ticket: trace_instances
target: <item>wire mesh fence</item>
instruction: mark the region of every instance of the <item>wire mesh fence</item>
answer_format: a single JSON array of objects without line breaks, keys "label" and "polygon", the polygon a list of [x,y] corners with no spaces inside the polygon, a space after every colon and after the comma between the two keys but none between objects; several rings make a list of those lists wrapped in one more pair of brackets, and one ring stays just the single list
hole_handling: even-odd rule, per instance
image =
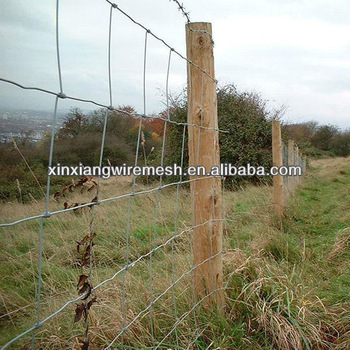
[{"label": "wire mesh fence", "polygon": [[[129,192],[104,196],[101,176],[88,193],[89,198],[73,204],[66,203],[62,210],[53,199],[50,174],[48,174],[43,212],[0,224],[11,233],[37,229],[38,235],[32,239],[39,255],[31,260],[33,279],[31,289],[34,302],[16,310],[27,314],[28,323],[16,328],[16,334],[9,332],[8,341],[1,347],[59,348],[59,344],[83,349],[96,348],[192,348],[206,330],[205,319],[201,318],[202,307],[222,309],[225,289],[222,278],[222,225],[234,219],[226,217],[222,211],[220,177],[210,176],[184,178],[181,174],[176,181],[167,182],[162,175],[148,187],[137,183],[137,177],[133,176]],[[109,12],[108,43],[108,105],[95,101],[65,94],[60,55],[60,1],[56,0],[56,48],[59,88],[57,92],[37,87],[25,86],[9,79],[0,78],[3,83],[10,84],[24,90],[32,90],[55,96],[48,164],[52,168],[57,130],[57,111],[61,100],[66,99],[94,105],[103,108],[104,114],[98,165],[102,168],[109,117],[116,112],[137,119],[137,135],[134,160],[134,167],[139,165],[144,141],[143,128],[144,121],[158,119],[162,124],[162,143],[160,166],[165,164],[168,129],[173,126],[182,130],[180,167],[184,166],[185,159],[186,137],[190,137],[192,165],[200,165],[208,147],[216,164],[219,160],[219,134],[227,131],[218,129],[217,120],[208,118],[206,100],[209,86],[215,91],[217,82],[210,69],[204,69],[202,64],[181,54],[163,39],[121,9],[118,4],[105,0]],[[116,10],[144,31],[142,91],[143,101],[143,113],[130,112],[114,107],[111,65],[112,20]],[[169,50],[166,71],[166,116],[147,115],[147,53],[149,36],[155,39]],[[192,119],[184,123],[171,118],[169,85],[171,65],[174,54],[186,63],[189,74],[197,74],[191,90],[198,103]],[[51,240],[57,240],[75,253],[67,253],[67,267],[53,272],[48,267],[50,261],[57,258],[51,244]],[[212,47],[212,36],[209,29],[200,29],[188,23],[188,34]],[[182,4],[174,0],[189,23],[191,19]],[[289,165],[288,149],[283,147],[283,165]],[[58,277],[57,288],[53,289],[49,280]],[[299,165],[303,160],[295,153],[293,162]],[[105,252],[111,249],[116,249],[113,257]],[[188,197],[187,186],[191,187],[191,201]],[[166,222],[162,219],[164,211],[168,213]],[[291,180],[285,176],[286,185],[290,186]],[[201,208],[201,201],[205,201],[205,208]],[[67,238],[64,232],[70,232]],[[215,93],[211,97],[215,100]]]},{"label": "wire mesh fence", "polygon": [[282,141],[281,128],[280,122],[276,120],[272,122],[272,136],[273,158],[273,167],[282,168],[287,171],[284,173],[280,173],[273,178],[274,198],[273,200],[277,216],[281,218],[285,216],[285,210],[288,199],[295,192],[298,183],[306,172],[306,166],[307,164],[306,159],[299,151],[293,140],[288,140],[287,144]]},{"label": "wire mesh fence", "polygon": [[[124,348],[138,340],[136,329],[147,330],[148,345],[155,349],[174,344],[183,349],[185,342],[189,348],[200,336],[203,329],[197,316],[197,308],[214,294],[221,293],[216,288],[198,298],[193,281],[196,269],[209,265],[222,254],[222,248],[213,253],[212,238],[210,242],[211,252],[210,257],[199,259],[196,264],[192,260],[193,255],[192,236],[194,231],[204,227],[218,226],[220,231],[223,218],[215,216],[214,205],[210,212],[210,219],[184,228],[180,218],[181,199],[183,200],[182,186],[208,180],[206,177],[187,179],[179,178],[177,182],[165,183],[161,175],[156,186],[141,190],[137,189],[136,176],[132,180],[132,187],[129,193],[101,198],[101,177],[99,177],[94,190],[94,198],[86,202],[69,205],[66,201],[64,209],[52,209],[51,177],[49,173],[47,179],[45,207],[43,213],[0,224],[3,227],[14,228],[38,222],[38,260],[34,275],[36,302],[28,306],[27,313],[35,312],[35,323],[10,339],[2,348],[7,348],[11,345],[15,346],[46,347],[41,338],[48,323],[65,313],[70,313],[72,322],[84,324],[79,331],[71,332],[76,336],[72,343],[85,349],[95,346],[107,348]],[[197,64],[189,60],[152,32],[121,9],[117,4],[106,1],[110,8],[108,39],[108,72],[109,106],[87,99],[65,95],[60,58],[60,33],[59,29],[60,9],[60,1],[56,1],[56,45],[59,92],[50,91],[39,87],[30,87],[1,77],[2,82],[14,85],[25,90],[33,90],[55,96],[48,166],[52,168],[57,124],[57,111],[61,98],[95,105],[105,109],[105,113],[100,147],[99,166],[104,164],[104,148],[109,117],[115,111],[138,119],[138,128],[135,157],[135,166],[139,165],[139,160],[143,139],[143,120],[159,118],[163,123],[163,136],[160,166],[164,166],[165,148],[168,125],[174,125],[183,129],[181,161],[184,162],[185,137],[188,132],[197,133],[189,128],[198,129],[198,149],[201,145],[200,139],[201,131],[219,133],[218,126],[208,127],[200,123],[179,123],[172,120],[169,108],[169,77],[172,55],[177,55],[201,74],[201,108],[203,112],[203,92],[208,79],[216,84],[215,78]],[[118,11],[144,30],[143,81],[143,114],[131,113],[113,107],[111,59],[112,21],[114,11]],[[45,280],[48,274],[45,265],[47,261],[47,244],[57,216],[72,214],[86,209],[83,219],[86,225],[85,232],[77,241],[75,267],[77,296],[69,298],[57,306],[48,305],[51,296]],[[146,107],[146,83],[148,39],[151,35],[169,49],[166,77],[166,95],[167,113],[165,117],[147,116]],[[103,229],[100,221],[105,219],[103,215],[97,220],[101,204],[112,204],[124,221],[124,227],[109,244],[117,244],[121,252],[113,274],[108,276],[97,266],[103,262],[94,246]],[[153,203],[153,223],[146,232],[137,231],[134,226],[138,197],[145,197]],[[169,230],[169,222],[163,230],[159,223],[162,199],[165,191],[170,191],[174,199],[172,230]],[[116,325],[107,333],[95,331],[97,324],[103,321],[111,323]],[[192,334],[181,335],[178,326],[185,323],[196,331]],[[188,308],[179,307],[176,302],[181,298],[187,298]],[[111,303],[120,305],[118,314],[110,314]],[[176,2],[180,10],[189,22],[189,17],[183,6]],[[133,247],[138,238],[147,242],[141,246]],[[69,281],[70,290],[67,294],[72,295],[72,281]],[[64,218],[59,227],[64,226]],[[122,220],[116,219],[119,225]],[[211,276],[212,282],[216,278]],[[156,277],[162,274],[162,278]]]}]

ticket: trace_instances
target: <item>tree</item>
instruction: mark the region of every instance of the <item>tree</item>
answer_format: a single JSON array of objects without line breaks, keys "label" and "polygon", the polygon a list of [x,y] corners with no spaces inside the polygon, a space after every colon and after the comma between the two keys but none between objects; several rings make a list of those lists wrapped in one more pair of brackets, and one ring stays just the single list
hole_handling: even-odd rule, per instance
[{"label": "tree", "polygon": [[340,133],[335,137],[333,139],[330,146],[336,156],[346,157],[350,155],[350,130],[347,130],[341,133]]},{"label": "tree", "polygon": [[318,128],[317,129],[315,133],[311,139],[311,143],[317,148],[323,151],[332,151],[332,142],[333,144],[335,138],[339,136],[339,129],[336,127],[332,125],[323,125]]},{"label": "tree", "polygon": [[[253,166],[261,166],[270,167],[272,162],[271,143],[271,124],[269,120],[270,115],[266,108],[266,103],[259,95],[245,92],[242,93],[238,92],[234,85],[231,84],[218,89],[217,93],[218,105],[218,118],[219,128],[229,133],[220,133],[219,137],[220,141],[220,151],[221,163],[229,163],[235,166],[245,165],[249,163]],[[166,152],[168,163],[171,164],[175,163],[180,164],[181,160],[183,130],[183,126],[171,124],[169,127],[168,140]],[[185,96],[183,96],[172,101],[170,111],[171,119],[178,122],[187,122],[187,105]],[[235,177],[227,178],[225,182],[226,186],[233,187],[246,182],[258,183],[269,180],[254,176],[249,178]],[[188,155],[187,142],[187,130],[186,132],[184,158],[185,162],[184,167],[186,172]]]},{"label": "tree", "polygon": [[78,108],[72,108],[70,112],[67,116],[62,127],[57,134],[58,139],[67,139],[73,138],[87,131],[88,125],[88,117]]}]

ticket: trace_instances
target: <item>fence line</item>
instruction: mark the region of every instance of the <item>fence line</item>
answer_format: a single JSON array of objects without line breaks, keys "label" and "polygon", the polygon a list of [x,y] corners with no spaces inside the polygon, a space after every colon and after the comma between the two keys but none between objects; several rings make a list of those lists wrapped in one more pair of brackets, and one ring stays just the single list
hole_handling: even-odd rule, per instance
[{"label": "fence line", "polygon": [[[15,337],[3,346],[3,350],[26,335],[31,333],[31,348],[35,349],[35,331],[75,302],[86,300],[84,304],[78,304],[76,313],[80,305],[83,305],[85,316],[85,330],[83,348],[88,348],[90,343],[89,332],[89,312],[94,299],[94,291],[123,274],[122,299],[123,304],[122,308],[123,328],[107,347],[111,347],[119,337],[123,335],[130,326],[144,314],[150,310],[152,338],[154,339],[152,322],[153,318],[152,311],[154,304],[169,291],[174,290],[174,286],[186,276],[195,273],[196,269],[213,259],[222,254],[221,250],[196,264],[177,279],[173,276],[173,283],[154,299],[152,281],[153,277],[152,264],[152,257],[155,252],[169,244],[172,244],[172,254],[174,254],[174,241],[182,235],[193,231],[200,227],[223,220],[222,218],[216,218],[194,225],[190,228],[179,232],[175,231],[171,238],[156,246],[155,241],[155,231],[153,237],[152,249],[135,260],[130,261],[130,238],[131,202],[133,196],[155,192],[159,202],[159,193],[166,187],[177,185],[176,203],[179,203],[179,185],[205,180],[205,178],[198,178],[187,180],[180,179],[180,181],[164,185],[160,177],[159,187],[136,192],[136,176],[133,177],[132,193],[107,198],[99,199],[101,180],[99,175],[96,197],[90,202],[62,210],[50,211],[50,193],[51,177],[48,173],[45,206],[44,214],[24,218],[8,223],[0,223],[1,227],[14,226],[35,219],[40,219],[39,236],[39,253],[37,283],[37,301],[36,305],[37,317],[36,324]],[[197,64],[186,58],[168,44],[122,10],[115,4],[107,0],[111,6],[110,10],[108,36],[108,78],[109,106],[92,100],[69,96],[64,93],[60,57],[59,30],[59,0],[56,0],[56,51],[59,82],[59,93],[36,87],[29,87],[5,78],[0,78],[0,80],[26,90],[33,90],[55,96],[54,112],[49,155],[49,167],[52,167],[57,116],[59,99],[68,99],[93,104],[100,107],[106,108],[100,151],[99,165],[102,166],[107,124],[110,111],[116,111],[139,119],[138,137],[135,158],[135,166],[137,165],[142,131],[142,122],[144,118],[160,119],[164,122],[161,163],[164,164],[164,154],[166,131],[166,127],[168,123],[184,127],[181,158],[182,164],[184,159],[184,139],[186,128],[196,128],[200,130],[220,132],[216,124],[213,129],[194,123],[181,123],[171,120],[169,110],[169,76],[172,51],[188,64],[209,78],[216,84],[216,80],[206,71]],[[86,291],[76,298],[70,300],[43,320],[41,316],[42,275],[44,228],[44,221],[54,215],[86,207],[91,207],[91,219],[89,225],[89,237],[95,236],[94,228],[95,206],[101,203],[128,197],[128,210],[126,240],[127,238],[125,265],[111,276],[93,287],[92,275],[93,257],[93,238],[88,241],[89,255],[88,277],[84,275],[84,269],[82,265],[81,272],[89,287]],[[112,92],[111,58],[112,22],[114,8],[145,30],[143,82],[143,114],[127,112],[113,107]],[[167,91],[167,118],[146,115],[146,70],[147,42],[148,34],[152,36],[170,49],[167,71],[166,87]],[[150,304],[137,315],[131,322],[127,323],[126,316],[126,300],[125,275],[130,269],[146,258],[150,258],[151,300]],[[194,304],[194,309],[190,311],[188,315],[207,298],[206,296]],[[181,11],[185,10],[177,1]],[[172,271],[176,270],[172,261]],[[184,12],[185,17],[189,20],[188,14]],[[175,217],[179,215],[176,208]],[[182,315],[179,320],[187,316]],[[155,204],[155,213],[158,208]],[[179,223],[175,222],[176,229]],[[177,319],[177,310],[174,315]],[[174,303],[174,311],[176,308],[176,303]],[[202,94],[204,87],[202,83]]]},{"label": "fence line", "polygon": [[40,214],[34,216],[28,217],[11,222],[5,223],[1,223],[0,227],[8,227],[12,226],[29,221],[38,219],[43,218],[49,218],[56,215],[68,212],[87,207],[90,208],[94,206],[99,205],[105,202],[114,201],[121,199],[138,196],[155,192],[161,189],[170,188],[168,187],[177,186],[183,184],[189,184],[193,182],[206,180],[204,176],[199,178],[191,179],[174,182],[160,185],[154,188],[147,189],[128,193],[116,196],[112,196],[107,198],[102,199],[85,203],[72,207],[65,209],[51,211]]},{"label": "fence line", "polygon": [[300,153],[299,155],[298,147],[293,140],[288,140],[287,146],[282,140],[281,131],[281,125],[279,121],[274,120],[272,123],[272,138],[273,160],[273,165],[277,167],[291,167],[295,166],[301,168],[301,176],[295,175],[284,176],[278,175],[273,177],[273,203],[277,217],[281,218],[285,215],[286,203],[287,199],[295,192],[297,185],[301,180],[303,175],[305,175],[307,168],[307,158]]},{"label": "fence line", "polygon": [[[31,348],[35,349],[36,331],[74,303],[82,302],[76,306],[76,318],[85,318],[85,329],[82,349],[88,349],[91,343],[90,331],[91,323],[89,315],[96,300],[96,291],[121,276],[121,328],[104,348],[109,349],[118,342],[121,347],[126,346],[124,336],[134,324],[148,314],[150,318],[150,329],[153,348],[158,349],[174,333],[177,346],[182,346],[177,331],[180,324],[192,314],[195,327],[195,337],[188,343],[187,348],[193,345],[203,333],[198,324],[197,308],[202,305],[215,304],[220,312],[224,304],[224,290],[222,276],[222,222],[234,222],[234,218],[222,218],[221,178],[213,176],[197,177],[186,180],[181,175],[179,181],[164,183],[161,175],[157,187],[136,191],[136,176],[132,177],[132,188],[130,193],[100,199],[101,191],[101,176],[99,176],[94,199],[86,203],[59,210],[50,210],[51,176],[48,172],[44,213],[5,223],[0,223],[0,227],[11,227],[30,221],[39,219],[38,265],[36,299],[36,323],[3,345],[1,349],[5,349],[27,335],[31,335]],[[217,84],[214,74],[213,57],[202,56],[194,49],[197,40],[202,40],[211,51],[213,43],[210,25],[201,23],[193,25],[182,4],[174,0],[187,20],[188,52],[185,57],[110,0],[105,0],[110,6],[108,30],[108,85],[109,105],[64,94],[60,55],[59,0],[56,0],[56,27],[55,36],[59,89],[58,93],[38,87],[29,87],[5,78],[0,78],[2,82],[14,85],[25,90],[33,90],[55,96],[48,165],[52,168],[57,124],[57,112],[60,98],[92,104],[105,109],[98,166],[103,166],[103,161],[108,121],[112,111],[136,118],[138,127],[134,166],[138,166],[140,149],[142,142],[142,124],[145,119],[158,119],[164,122],[160,163],[164,165],[167,128],[171,126],[183,127],[181,149],[181,168],[184,164],[186,129],[189,136],[190,162],[199,166],[203,161],[207,165],[219,163],[219,133],[227,132],[218,128],[215,91]],[[86,207],[90,209],[90,218],[88,226],[88,235],[83,238],[85,249],[83,253],[86,260],[80,267],[78,287],[80,295],[67,301],[60,307],[43,319],[42,312],[43,271],[45,220],[55,215],[66,213]],[[117,10],[145,31],[143,61],[142,97],[143,101],[143,113],[132,113],[113,107],[112,75],[111,68],[112,24],[114,10]],[[125,234],[126,248],[123,265],[110,276],[95,285],[93,280],[95,227],[96,205],[127,198],[126,230]],[[147,115],[146,83],[148,39],[149,35],[158,40],[169,49],[169,53],[166,74],[166,117]],[[130,250],[133,197],[154,193],[156,198],[154,206],[153,219],[154,223],[151,235],[151,249],[133,259]],[[189,110],[187,122],[178,122],[171,119],[169,103],[169,78],[173,52],[187,63],[189,83],[192,89],[189,95],[189,103],[194,103]],[[128,321],[127,274],[132,268],[149,259],[150,302]],[[162,190],[176,186],[174,218],[174,228],[163,242],[156,244],[156,221],[160,208],[160,197]],[[154,254],[169,245],[171,250],[171,283],[155,296],[154,279]],[[174,324],[163,337],[157,338],[154,325],[155,306],[167,293],[171,293]],[[184,236],[189,236],[191,267],[179,276],[175,275],[175,241]],[[180,185],[190,184],[192,199],[192,224],[189,228],[181,229],[179,219]],[[187,277],[191,277],[192,306],[180,315],[177,305],[175,287]],[[283,164],[282,144],[277,139],[274,154],[274,162],[278,157],[278,164]],[[296,148],[295,162],[306,161],[297,154]],[[276,128],[278,137],[280,141],[280,132]],[[79,287],[83,275],[83,286]]]},{"label": "fence line", "polygon": [[[147,253],[142,255],[138,258],[132,262],[127,264],[123,268],[118,270],[114,275],[104,280],[93,287],[92,292],[97,290],[106,284],[112,281],[121,274],[129,270],[140,262],[144,260],[152,254],[165,247],[170,243],[175,240],[199,227],[204,226],[210,224],[213,220],[214,222],[221,221],[232,221],[232,219],[224,219],[214,219],[210,221],[197,225],[181,231],[180,233],[174,235],[166,241],[153,249]],[[56,311],[14,338],[4,345],[1,349],[6,349],[10,345],[21,338],[34,330],[39,328],[49,321],[53,318],[57,316],[69,306],[81,300],[86,297],[86,293],[68,301]],[[214,257],[211,257],[197,265],[193,265],[192,268],[182,275],[174,282],[175,284],[186,276],[191,273],[198,267],[204,264],[208,261]],[[173,286],[172,284],[160,296],[164,296]],[[142,315],[145,312],[141,311]],[[159,297],[156,299],[158,300],[161,298]],[[219,255],[222,251],[218,253]],[[122,333],[126,332],[124,330]]]}]

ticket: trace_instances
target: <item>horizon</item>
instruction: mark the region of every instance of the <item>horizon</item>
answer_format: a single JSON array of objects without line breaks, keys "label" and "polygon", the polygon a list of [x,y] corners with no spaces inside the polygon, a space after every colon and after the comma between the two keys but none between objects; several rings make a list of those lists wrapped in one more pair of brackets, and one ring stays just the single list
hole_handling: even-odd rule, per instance
[{"label": "horizon", "polygon": [[[319,126],[327,125],[336,127],[339,131],[344,132],[350,130],[350,126],[345,127],[332,123],[323,123],[313,119],[305,120],[299,122],[294,120],[293,121],[283,120],[283,116],[280,121],[284,125],[293,125],[311,123],[316,122],[318,127]],[[15,112],[28,112],[45,113],[53,115],[53,109],[49,110],[50,109],[23,109],[21,108],[17,109],[13,109],[10,107],[0,107],[0,113]],[[77,107],[71,106],[73,107],[66,109],[57,109],[57,114],[62,118],[63,113],[65,118],[73,110],[71,109],[79,108],[85,115],[89,115],[100,108],[92,109],[84,109]],[[150,116],[157,113],[149,113]],[[217,116],[220,118],[220,115]]]}]

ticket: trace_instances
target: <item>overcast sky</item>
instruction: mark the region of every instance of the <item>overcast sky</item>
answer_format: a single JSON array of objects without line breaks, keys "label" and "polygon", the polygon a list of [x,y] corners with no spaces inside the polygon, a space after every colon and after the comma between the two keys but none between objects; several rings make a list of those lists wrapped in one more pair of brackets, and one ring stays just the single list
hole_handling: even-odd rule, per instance
[{"label": "overcast sky", "polygon": [[[283,119],[290,122],[314,120],[320,123],[332,123],[344,128],[350,128],[350,0],[184,0],[184,5],[190,13],[191,21],[211,22],[213,26],[216,74],[220,84],[234,83],[238,89],[258,92],[269,101],[269,107],[274,108],[283,105],[289,107]],[[59,92],[55,41],[55,0],[0,0],[0,77],[13,80],[24,85],[40,87]],[[108,91],[107,58],[109,13],[110,5],[104,0],[60,0],[60,40],[63,90],[68,95],[94,100],[108,105]],[[112,61],[113,105],[132,105],[141,113],[143,108],[142,87],[144,32],[118,11],[114,9],[112,35]],[[180,52],[185,54],[185,20],[178,11],[175,4],[166,0],[117,0],[119,7],[160,36]],[[169,50],[154,39],[149,38],[147,60],[147,113],[159,112],[163,107],[167,64]],[[23,91],[0,81],[0,107],[11,108],[53,110],[54,98],[37,92]],[[175,93],[184,88],[186,81],[186,63],[173,54],[170,77],[170,90]],[[64,110],[77,105],[85,110],[95,108],[91,105],[60,100],[59,108]]]}]

